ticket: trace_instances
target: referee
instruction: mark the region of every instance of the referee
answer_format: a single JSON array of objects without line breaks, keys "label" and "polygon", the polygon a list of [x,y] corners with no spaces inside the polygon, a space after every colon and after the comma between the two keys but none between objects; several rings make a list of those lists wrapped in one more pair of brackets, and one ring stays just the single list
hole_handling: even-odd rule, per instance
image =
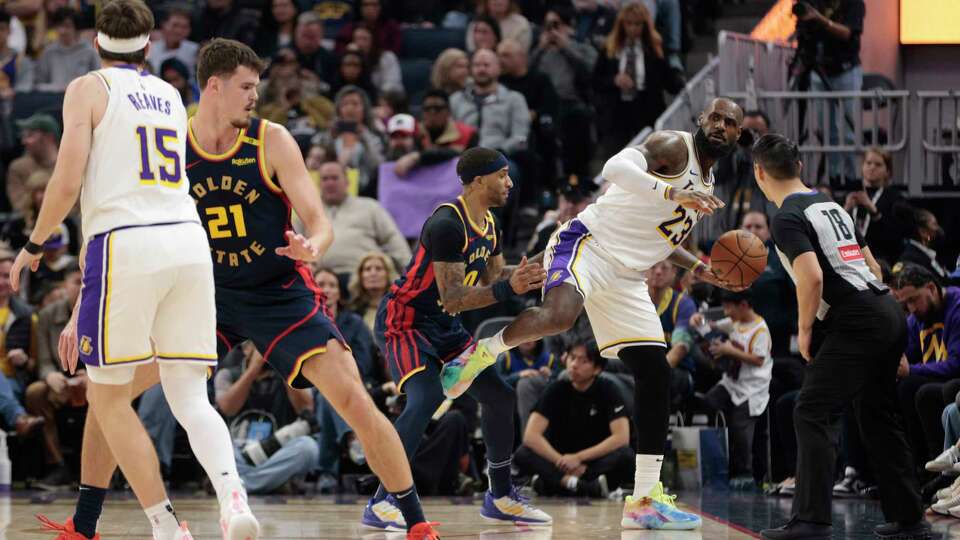
[{"label": "referee", "polygon": [[[805,186],[799,178],[801,165],[798,147],[784,136],[768,134],[759,139],[753,149],[756,182],[766,197],[780,209],[773,219],[772,232],[778,253],[797,286],[799,349],[807,363],[805,377],[794,412],[798,448],[797,481],[791,520],[782,527],[761,531],[764,539],[831,539],[831,500],[840,414],[850,402],[865,445],[871,449],[870,457],[879,486],[882,510],[888,522],[873,529],[877,538],[930,539],[930,526],[924,519],[915,483],[913,461],[898,413],[895,389],[897,367],[906,344],[906,324],[902,309],[881,282],[879,267],[847,213],[830,198]],[[815,319],[823,341],[813,355],[810,342]]]}]

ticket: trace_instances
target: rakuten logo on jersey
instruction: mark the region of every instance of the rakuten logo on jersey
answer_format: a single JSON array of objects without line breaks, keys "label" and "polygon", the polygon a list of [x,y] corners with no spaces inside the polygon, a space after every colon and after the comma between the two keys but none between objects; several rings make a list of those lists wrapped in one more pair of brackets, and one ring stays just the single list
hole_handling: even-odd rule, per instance
[{"label": "rakuten logo on jersey", "polygon": [[849,245],[847,246],[842,246],[838,247],[838,251],[842,260],[846,262],[863,259],[864,257],[858,245]]}]

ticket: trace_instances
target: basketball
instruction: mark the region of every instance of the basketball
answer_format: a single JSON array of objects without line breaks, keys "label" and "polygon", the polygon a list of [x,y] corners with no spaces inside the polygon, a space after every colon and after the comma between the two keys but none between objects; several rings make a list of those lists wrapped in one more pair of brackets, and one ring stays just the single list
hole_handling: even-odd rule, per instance
[{"label": "basketball", "polygon": [[745,230],[732,230],[723,234],[714,244],[711,251],[710,264],[718,276],[736,286],[750,286],[765,269],[767,260],[767,249],[763,242],[755,235]]}]

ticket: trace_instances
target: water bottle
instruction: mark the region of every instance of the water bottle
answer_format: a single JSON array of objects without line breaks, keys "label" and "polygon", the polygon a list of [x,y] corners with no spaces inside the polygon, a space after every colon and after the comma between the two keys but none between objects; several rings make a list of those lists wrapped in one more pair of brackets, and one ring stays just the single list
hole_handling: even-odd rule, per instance
[{"label": "water bottle", "polygon": [[11,479],[12,465],[9,456],[7,442],[7,435],[5,431],[0,430],[0,493],[9,493],[11,488]]}]

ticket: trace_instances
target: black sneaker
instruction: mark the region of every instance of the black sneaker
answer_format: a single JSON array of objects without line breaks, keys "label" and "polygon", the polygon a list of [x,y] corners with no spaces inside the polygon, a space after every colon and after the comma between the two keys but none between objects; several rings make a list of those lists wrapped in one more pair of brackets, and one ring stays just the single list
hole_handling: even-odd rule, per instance
[{"label": "black sneaker", "polygon": [[34,486],[39,489],[49,491],[59,491],[69,488],[72,484],[72,476],[68,467],[64,464],[54,465],[54,468],[43,478],[34,483]]},{"label": "black sneaker", "polygon": [[936,502],[935,500],[936,492],[951,485],[955,477],[944,475],[937,475],[934,479],[928,482],[921,487],[921,500],[925,503]]},{"label": "black sneaker", "polygon": [[605,475],[601,475],[597,478],[589,481],[581,479],[578,483],[576,494],[580,496],[584,496],[590,498],[606,498],[609,494],[609,489]]},{"label": "black sneaker", "polygon": [[874,528],[874,534],[876,538],[886,540],[927,540],[933,538],[931,526],[924,518],[914,523],[908,524],[893,522],[879,525]]},{"label": "black sneaker", "polygon": [[828,525],[803,521],[793,518],[786,524],[778,528],[761,530],[761,538],[768,540],[830,540],[832,537],[832,525]]}]

